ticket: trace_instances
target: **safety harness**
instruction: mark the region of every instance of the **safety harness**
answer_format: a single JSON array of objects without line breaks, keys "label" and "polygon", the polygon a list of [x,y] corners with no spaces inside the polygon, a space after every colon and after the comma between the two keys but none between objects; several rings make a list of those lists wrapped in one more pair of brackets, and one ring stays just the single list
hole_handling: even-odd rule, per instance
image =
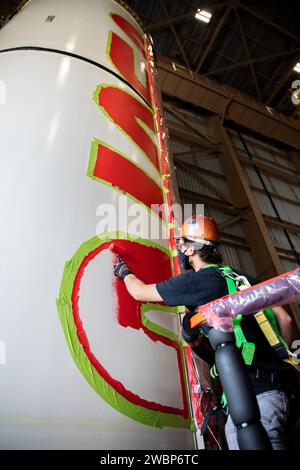
[{"label": "safety harness", "polygon": [[[270,345],[280,359],[283,360],[296,368],[300,374],[300,366],[293,361],[292,360],[293,355],[289,350],[288,346],[281,335],[275,315],[272,309],[266,309],[253,315],[259,327]],[[247,279],[247,278],[234,272],[230,266],[226,266],[215,264],[210,264],[201,269],[212,268],[216,268],[226,280],[229,295],[245,288],[252,287]],[[243,315],[239,314],[236,318],[233,318],[233,325],[236,342],[236,346],[241,349],[243,359],[246,365],[251,365],[252,363],[255,351],[255,344],[246,340],[241,325]],[[211,371],[214,375],[215,370]]]},{"label": "safety harness", "polygon": [[[274,313],[272,309],[266,309],[253,315],[259,327],[270,345],[280,359],[290,364],[300,373],[300,366],[292,361],[293,354],[290,352],[288,346],[282,337],[280,333],[277,321]],[[231,294],[247,288],[251,286],[247,278],[234,272],[230,266],[214,264],[210,264],[201,269],[216,268],[225,279],[227,284],[228,293]],[[241,326],[243,315],[239,314],[237,317],[232,319],[235,338],[237,347],[241,349],[241,354],[246,365],[251,365],[255,354],[255,344],[247,341],[244,334]],[[203,434],[211,417],[218,412],[226,407],[227,400],[224,392],[221,399],[222,405],[215,405],[209,412],[205,419],[200,432]],[[207,337],[207,329],[205,323],[205,319],[201,313],[198,313],[199,317],[199,330]],[[215,379],[218,375],[215,364],[210,370],[211,377]],[[202,324],[201,322],[202,315]]]}]

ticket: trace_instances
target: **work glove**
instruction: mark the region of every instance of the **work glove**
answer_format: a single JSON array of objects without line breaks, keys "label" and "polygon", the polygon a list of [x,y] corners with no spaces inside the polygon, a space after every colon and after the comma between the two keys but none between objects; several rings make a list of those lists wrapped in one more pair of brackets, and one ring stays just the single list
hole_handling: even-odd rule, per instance
[{"label": "work glove", "polygon": [[117,258],[116,264],[114,266],[114,275],[119,278],[119,279],[124,280],[127,275],[132,273],[128,266],[127,265],[122,259],[119,255]]}]

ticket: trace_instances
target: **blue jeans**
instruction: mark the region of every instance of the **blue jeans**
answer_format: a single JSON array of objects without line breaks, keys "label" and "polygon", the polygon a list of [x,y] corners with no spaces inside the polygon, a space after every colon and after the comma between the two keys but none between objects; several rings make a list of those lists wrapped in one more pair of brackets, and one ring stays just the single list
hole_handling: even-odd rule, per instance
[{"label": "blue jeans", "polygon": [[[286,425],[289,415],[289,404],[287,396],[284,392],[276,390],[271,390],[257,395],[257,399],[261,415],[261,422],[265,429],[268,435],[274,450],[283,450],[287,449],[286,434]],[[237,432],[230,416],[229,416],[225,427],[225,431],[227,443],[230,450],[239,450],[237,439]]]}]

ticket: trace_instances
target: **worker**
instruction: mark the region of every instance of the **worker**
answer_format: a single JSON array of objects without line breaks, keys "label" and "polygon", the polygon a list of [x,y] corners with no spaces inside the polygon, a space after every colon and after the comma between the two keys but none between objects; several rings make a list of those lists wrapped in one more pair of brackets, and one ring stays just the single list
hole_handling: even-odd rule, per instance
[{"label": "worker", "polygon": [[[228,284],[222,265],[222,256],[220,250],[220,236],[217,225],[212,218],[204,216],[191,216],[184,223],[177,241],[177,246],[180,265],[186,272],[156,284],[146,284],[135,276],[128,265],[119,256],[114,268],[115,275],[124,281],[128,291],[137,301],[146,302],[159,302],[163,301],[169,306],[186,306],[187,312],[183,320],[183,337],[188,343],[196,354],[212,366],[214,361],[214,353],[205,334],[205,324],[201,329],[189,330],[189,320],[195,313],[198,307],[228,294]],[[295,383],[293,367],[280,359],[267,340],[253,315],[242,317],[242,331],[245,343],[248,347],[252,345],[252,356],[247,366],[260,409],[261,421],[270,439],[273,449],[287,449],[286,430],[289,414],[289,386]],[[291,318],[284,308],[279,306],[272,308],[282,337],[287,345],[291,345],[292,333],[292,322]],[[224,428],[229,449],[238,451],[237,432],[230,415]],[[256,279],[240,271],[234,269],[235,276],[243,276],[251,286],[260,283]]]}]

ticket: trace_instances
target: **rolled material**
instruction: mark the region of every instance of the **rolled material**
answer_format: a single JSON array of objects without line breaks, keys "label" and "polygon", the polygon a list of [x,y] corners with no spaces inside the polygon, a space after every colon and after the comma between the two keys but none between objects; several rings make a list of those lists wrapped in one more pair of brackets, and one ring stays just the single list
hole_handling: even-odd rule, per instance
[{"label": "rolled material", "polygon": [[233,333],[227,333],[211,328],[208,334],[208,337],[212,346],[215,350],[215,362],[223,389],[226,395],[230,415],[234,424],[237,428],[237,438],[240,450],[271,450],[271,445],[268,436],[260,421],[260,413],[256,397],[247,370],[240,353],[235,344],[235,338]]},{"label": "rolled material", "polygon": [[[232,318],[240,314],[247,315],[252,314],[267,308],[278,305],[282,305],[300,300],[300,268],[299,268],[249,288],[221,298],[198,308],[197,314],[205,315],[207,323],[218,330],[226,332],[233,332]],[[196,327],[199,323],[196,314],[191,320],[191,328]]]}]

